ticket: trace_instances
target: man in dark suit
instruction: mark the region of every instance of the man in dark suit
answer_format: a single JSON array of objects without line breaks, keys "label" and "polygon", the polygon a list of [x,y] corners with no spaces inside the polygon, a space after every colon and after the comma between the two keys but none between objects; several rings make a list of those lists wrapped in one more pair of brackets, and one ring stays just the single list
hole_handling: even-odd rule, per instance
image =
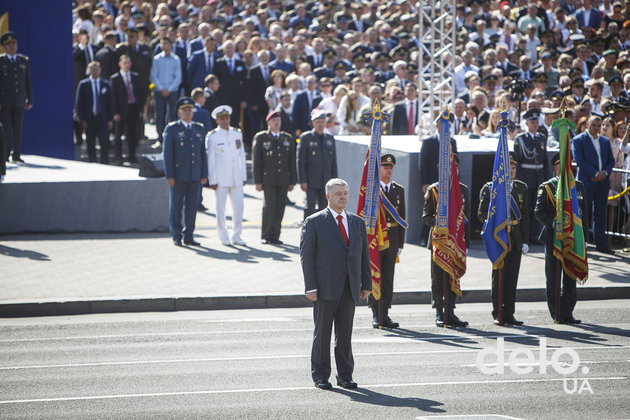
[{"label": "man in dark suit", "polygon": [[109,161],[109,141],[108,134],[113,126],[113,119],[114,109],[113,98],[110,87],[108,82],[100,78],[100,65],[98,61],[92,61],[88,66],[90,77],[81,81],[77,89],[76,96],[75,106],[84,131],[86,135],[86,139],[89,162],[96,162],[95,138],[98,136],[101,149],[100,156],[100,162],[106,165]]},{"label": "man in dark suit", "polygon": [[316,205],[318,210],[322,210],[326,205],[325,186],[329,179],[337,177],[337,165],[335,141],[334,137],[324,133],[327,115],[325,111],[314,110],[312,117],[313,130],[303,133],[298,144],[297,153],[298,183],[299,181],[302,191],[306,192],[307,205],[304,211],[304,219],[316,212]]},{"label": "man in dark suit", "polygon": [[74,87],[75,92],[80,81],[88,76],[87,65],[95,59],[96,50],[95,46],[89,43],[89,36],[86,31],[81,31],[78,36],[78,42],[74,45],[73,50]]},{"label": "man in dark suit", "polygon": [[584,184],[585,194],[585,204],[587,217],[584,226],[593,227],[593,242],[596,246],[596,250],[608,254],[615,253],[608,244],[605,231],[607,199],[610,184],[609,177],[615,164],[609,139],[599,134],[601,129],[602,121],[599,116],[591,115],[588,120],[586,131],[576,136],[572,142],[572,151],[577,167],[577,179]]},{"label": "man in dark suit", "polygon": [[[176,103],[179,119],[168,124],[164,131],[164,140],[163,155],[166,180],[170,190],[169,198],[170,202],[169,206],[170,210],[169,224],[173,242],[175,246],[182,246],[182,235],[184,245],[198,246],[201,244],[193,239],[198,204],[199,190],[207,181],[208,170],[203,127],[200,123],[192,121],[194,104],[190,97],[182,97]],[[182,210],[184,214],[184,227],[182,227]]]},{"label": "man in dark suit", "polygon": [[0,41],[6,52],[0,56],[0,100],[0,121],[4,128],[4,156],[7,160],[12,149],[12,162],[24,162],[21,157],[21,147],[24,111],[33,108],[33,101],[31,77],[29,58],[22,54],[17,54],[17,35],[13,32],[6,32],[0,37]]},{"label": "man in dark suit", "polygon": [[[405,230],[387,210],[385,213],[388,231],[389,247],[379,252],[381,280],[381,295],[382,321],[381,325],[386,328],[399,328],[399,323],[392,320],[389,316],[388,312],[391,307],[393,292],[393,287],[395,266],[397,258],[402,251],[405,239]],[[393,169],[396,163],[396,158],[391,154],[383,154],[381,158],[380,182],[382,191],[389,201],[394,207],[401,218],[405,219],[406,215],[405,203],[404,186],[392,181]],[[373,316],[372,327],[379,328],[378,309],[378,301],[374,300],[373,295],[368,298],[368,305],[371,307]]]},{"label": "man in dark suit", "polygon": [[588,27],[593,28],[596,30],[600,28],[601,24],[601,15],[599,9],[591,7],[592,5],[592,0],[583,0],[583,7],[579,9],[575,12],[575,18],[577,19],[579,28]]},{"label": "man in dark suit", "polygon": [[[220,83],[218,78],[215,74],[210,74],[206,76],[204,82],[205,86],[204,91],[204,95],[205,99],[204,103],[204,107],[211,115],[215,108],[221,105],[221,102],[219,98],[216,93],[220,87]],[[212,120],[215,127],[216,127],[216,121]]]},{"label": "man in dark suit", "polygon": [[317,79],[313,74],[306,77],[306,89],[298,94],[295,99],[293,106],[292,118],[295,126],[297,136],[300,136],[302,132],[310,130],[312,127],[310,118],[312,110],[318,106],[322,99],[321,95],[317,90]]},{"label": "man in dark suit", "polygon": [[259,132],[254,138],[252,156],[252,170],[256,191],[264,191],[264,197],[261,240],[262,244],[282,244],[279,238],[281,230],[281,224],[287,200],[287,191],[292,191],[297,180],[296,171],[296,164],[295,141],[291,135],[280,131],[281,119],[279,111],[271,111],[266,119],[268,130]]},{"label": "man in dark suit", "polygon": [[292,121],[292,117],[291,115],[292,111],[291,104],[291,93],[285,90],[280,97],[280,103],[277,108],[281,115],[281,130],[290,134],[295,138],[296,136],[296,132],[295,127]]},{"label": "man in dark suit", "polygon": [[[392,115],[390,133],[393,135],[413,135],[418,121],[418,112],[417,87],[414,82],[408,82],[405,87],[405,100],[395,105]],[[411,116],[411,121],[408,117]]]},{"label": "man in dark suit", "polygon": [[195,51],[190,58],[187,65],[188,81],[190,89],[192,89],[205,86],[204,81],[207,76],[213,72],[214,66],[220,55],[216,51],[216,41],[211,36],[207,36],[204,42],[205,46],[204,50]]},{"label": "man in dark suit", "polygon": [[224,57],[217,60],[214,71],[220,82],[220,87],[217,93],[220,99],[222,104],[230,106],[233,110],[231,115],[230,126],[235,127],[239,127],[240,123],[240,110],[245,107],[244,96],[244,89],[247,73],[244,62],[234,57],[235,49],[235,43],[231,40],[223,42],[223,49]]},{"label": "man in dark suit", "polygon": [[266,89],[271,83],[271,73],[272,69],[269,65],[269,52],[266,50],[262,50],[257,53],[259,63],[248,69],[245,85],[245,100],[247,104],[247,108],[245,112],[245,122],[243,130],[244,141],[249,144],[255,133],[263,128],[265,118],[269,111],[268,105],[265,96]]},{"label": "man in dark suit", "polygon": [[95,58],[101,65],[101,77],[108,79],[118,71],[118,60],[115,51],[116,40],[114,32],[107,32],[104,37],[104,46],[95,53]]},{"label": "man in dark suit", "polygon": [[[150,47],[144,44],[138,43],[138,34],[136,29],[133,28],[127,31],[127,41],[116,45],[116,53],[119,57],[124,54],[128,55],[131,60],[131,71],[136,72],[139,78],[138,92],[140,108],[143,113],[146,121],[148,118],[148,106],[150,94],[150,78],[153,56]],[[143,128],[143,124],[141,124],[141,129]]]},{"label": "man in dark suit", "polygon": [[137,163],[136,150],[138,144],[139,126],[141,123],[141,106],[139,92],[139,78],[137,73],[131,72],[131,61],[130,57],[126,55],[122,55],[119,60],[120,71],[111,76],[110,83],[114,100],[115,144],[116,156],[120,163],[122,163],[122,134],[124,133],[127,144],[128,152],[127,158],[130,163]]},{"label": "man in dark suit", "polygon": [[357,384],[352,378],[354,367],[351,340],[355,305],[370,295],[372,283],[369,252],[365,223],[362,218],[344,210],[348,203],[348,185],[346,181],[334,177],[326,185],[326,195],[328,202],[328,207],[311,216],[305,220],[302,228],[300,244],[300,255],[307,298],[314,302],[314,320],[315,324],[311,357],[311,375],[316,387],[320,389],[332,389],[328,379],[331,373],[330,356],[330,344],[333,322],[335,326],[335,359],[337,367],[337,384],[348,389],[356,388]]}]

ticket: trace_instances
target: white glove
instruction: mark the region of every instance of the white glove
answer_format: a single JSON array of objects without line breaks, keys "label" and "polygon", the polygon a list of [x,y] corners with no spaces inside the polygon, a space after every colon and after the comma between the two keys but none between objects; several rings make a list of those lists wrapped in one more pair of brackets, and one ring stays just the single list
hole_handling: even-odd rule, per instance
[{"label": "white glove", "polygon": [[523,244],[522,247],[522,254],[527,254],[529,250],[529,248],[528,244]]},{"label": "white glove", "polygon": [[402,248],[399,248],[397,252],[397,256],[400,256],[402,252]]}]

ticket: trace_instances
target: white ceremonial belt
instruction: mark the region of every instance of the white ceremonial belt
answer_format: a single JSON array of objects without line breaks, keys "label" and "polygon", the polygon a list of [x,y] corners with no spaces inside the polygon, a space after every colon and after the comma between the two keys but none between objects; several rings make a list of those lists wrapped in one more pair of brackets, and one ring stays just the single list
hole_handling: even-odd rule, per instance
[{"label": "white ceremonial belt", "polygon": [[524,163],[520,166],[524,169],[543,169],[543,164],[526,164]]}]

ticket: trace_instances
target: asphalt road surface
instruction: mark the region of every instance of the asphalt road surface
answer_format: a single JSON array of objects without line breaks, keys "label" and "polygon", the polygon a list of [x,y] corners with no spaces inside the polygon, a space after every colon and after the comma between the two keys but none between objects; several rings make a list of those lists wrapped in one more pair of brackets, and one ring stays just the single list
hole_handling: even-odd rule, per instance
[{"label": "asphalt road surface", "polygon": [[517,304],[517,317],[527,322],[523,327],[497,327],[490,322],[489,304],[462,304],[456,309],[460,317],[471,322],[469,329],[435,328],[429,305],[401,305],[392,309],[392,316],[402,324],[398,331],[371,329],[369,309],[357,308],[353,341],[357,390],[346,390],[336,386],[332,391],[317,390],[310,379],[309,362],[312,327],[310,308],[199,312],[120,314],[44,318],[0,319],[0,418],[117,419],[121,418],[304,419],[355,418],[359,419],[476,418],[552,418],[557,419],[628,418],[630,414],[630,312],[627,300],[579,302],[575,315],[585,322],[579,326],[553,325],[543,303]]}]

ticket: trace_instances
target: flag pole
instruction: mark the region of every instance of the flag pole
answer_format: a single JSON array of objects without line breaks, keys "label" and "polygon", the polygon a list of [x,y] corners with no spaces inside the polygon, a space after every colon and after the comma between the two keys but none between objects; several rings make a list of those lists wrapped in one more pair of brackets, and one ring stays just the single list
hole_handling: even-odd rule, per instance
[{"label": "flag pole", "polygon": [[447,272],[443,270],[443,300],[442,304],[443,312],[443,318],[444,322],[443,326],[446,328],[449,322],[448,316],[449,312],[448,309],[448,300],[449,280],[449,276]]},{"label": "flag pole", "polygon": [[377,315],[378,321],[378,328],[381,329],[383,328],[383,316],[382,303],[382,299],[380,299],[376,302],[378,302],[378,310],[377,308],[378,317]]},{"label": "flag pole", "polygon": [[[562,264],[560,260],[556,259],[555,286],[556,309],[555,312],[555,323],[559,324],[560,305],[561,283],[562,273],[563,269]],[[562,102],[560,106],[561,116],[562,119],[566,118],[565,116],[567,107],[566,98],[563,97]],[[555,236],[555,223],[554,225],[554,238]],[[555,259],[555,255],[552,257]]]},{"label": "flag pole", "polygon": [[498,270],[498,295],[499,293],[498,300],[498,321],[499,321],[498,325],[502,326],[503,324],[503,310],[502,306],[503,302],[503,267]]}]

